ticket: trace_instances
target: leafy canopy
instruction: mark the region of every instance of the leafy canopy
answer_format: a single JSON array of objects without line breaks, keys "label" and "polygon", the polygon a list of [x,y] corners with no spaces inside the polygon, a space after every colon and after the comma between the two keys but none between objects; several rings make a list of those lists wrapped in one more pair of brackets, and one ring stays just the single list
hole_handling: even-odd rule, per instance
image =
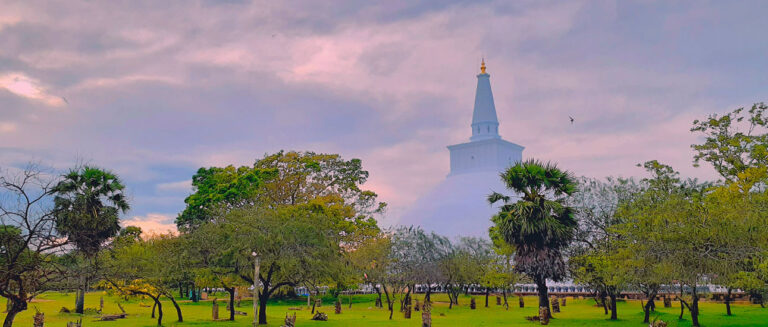
[{"label": "leafy canopy", "polygon": [[512,197],[495,192],[488,197],[489,203],[503,202],[499,212],[493,219],[496,229],[491,231],[500,234],[504,241],[515,247],[516,269],[537,279],[549,278],[557,281],[565,276],[566,270],[562,250],[572,241],[577,224],[573,210],[565,204],[565,197],[574,193],[577,188],[577,182],[569,172],[561,170],[554,164],[531,159],[516,164],[502,173],[501,177],[507,188],[519,195],[520,199],[514,202]]},{"label": "leafy canopy", "polygon": [[79,249],[84,255],[93,256],[98,252],[105,241],[120,232],[119,213],[128,211],[130,207],[124,193],[125,187],[117,175],[106,170],[88,166],[69,171],[53,189],[57,230]]}]

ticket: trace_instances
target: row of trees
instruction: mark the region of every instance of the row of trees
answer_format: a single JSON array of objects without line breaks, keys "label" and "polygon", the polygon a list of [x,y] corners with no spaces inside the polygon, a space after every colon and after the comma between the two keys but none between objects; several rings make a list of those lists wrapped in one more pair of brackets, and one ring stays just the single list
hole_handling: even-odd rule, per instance
[{"label": "row of trees", "polygon": [[[648,323],[656,295],[665,287],[678,286],[682,318],[685,307],[689,310],[693,326],[698,326],[700,285],[717,284],[727,286],[725,305],[729,316],[732,291],[740,287],[761,300],[766,289],[765,268],[768,264],[768,192],[768,121],[764,116],[767,105],[759,102],[746,111],[740,108],[722,116],[712,115],[703,121],[695,120],[691,131],[703,134],[703,144],[693,144],[695,167],[703,161],[711,164],[723,179],[716,182],[700,182],[694,179],[684,179],[671,167],[654,160],[640,165],[652,175],[639,181],[631,179],[608,179],[604,181],[584,178],[579,182],[569,173],[552,164],[530,160],[516,164],[501,174],[502,180],[514,195],[490,194],[489,203],[502,203],[499,213],[492,218],[491,238],[510,246],[514,255],[515,271],[526,275],[538,286],[540,321],[545,324],[550,316],[546,280],[559,281],[570,275],[575,281],[597,289],[604,306],[611,308],[611,319],[617,319],[616,301],[620,292],[628,289],[641,291],[646,297],[644,322]],[[605,306],[605,297],[610,298],[610,306]]]},{"label": "row of trees", "polygon": [[[260,158],[253,166],[201,168],[193,177],[194,192],[186,199],[187,207],[178,217],[179,235],[144,235],[135,227],[120,228],[119,215],[129,209],[121,180],[109,171],[92,167],[80,167],[62,175],[53,174],[37,166],[31,166],[22,171],[4,171],[0,180],[2,200],[0,208],[0,294],[11,303],[3,326],[10,326],[16,314],[26,309],[29,301],[40,292],[77,285],[75,312],[84,313],[84,294],[93,283],[125,296],[142,296],[152,298],[159,313],[158,324],[162,323],[162,296],[174,302],[179,322],[183,320],[181,309],[176,303],[172,289],[209,287],[224,288],[230,293],[230,319],[234,319],[233,299],[236,287],[252,285],[256,276],[259,286],[259,323],[266,324],[266,306],[271,296],[284,287],[346,283],[350,280],[345,255],[380,232],[374,216],[384,211],[385,203],[378,203],[376,193],[359,188],[369,176],[358,159],[343,160],[339,156],[306,152],[280,152]],[[257,252],[262,268],[258,277],[253,274],[253,252]]]},{"label": "row of trees", "polygon": [[616,298],[624,290],[639,291],[645,295],[644,322],[648,323],[655,304],[653,299],[661,292],[674,292],[681,305],[681,320],[685,309],[689,311],[693,327],[699,325],[699,302],[703,285],[717,284],[726,287],[724,302],[727,315],[731,315],[732,291],[741,289],[762,302],[767,290],[768,280],[765,273],[768,260],[768,196],[766,189],[768,159],[766,149],[768,145],[764,104],[756,104],[749,110],[738,109],[723,116],[713,115],[702,121],[695,121],[691,131],[704,134],[703,143],[691,146],[696,152],[693,163],[710,162],[723,179],[716,182],[703,182],[693,179],[685,179],[671,167],[655,161],[649,161],[641,165],[650,176],[637,181],[632,179],[580,180],[580,190],[566,202],[576,209],[579,223],[569,254],[569,265],[576,282],[593,286],[604,303],[607,296],[612,319],[617,319]]},{"label": "row of trees", "polygon": [[430,301],[432,292],[437,288],[448,292],[450,302],[449,307],[458,304],[459,294],[468,292],[471,286],[485,288],[485,305],[488,306],[488,300],[491,290],[502,289],[506,306],[507,304],[507,290],[520,279],[520,275],[514,272],[510,253],[503,247],[498,247],[483,239],[467,237],[452,241],[443,236],[432,233],[428,233],[417,227],[405,227],[401,226],[384,232],[374,239],[350,253],[349,259],[353,269],[363,276],[363,281],[371,286],[378,294],[377,304],[383,305],[382,297],[384,295],[391,320],[394,310],[395,304],[399,302],[401,310],[408,310],[412,302],[412,295],[418,284],[424,293],[424,301]]},{"label": "row of trees", "polygon": [[[179,322],[184,320],[174,289],[224,288],[229,294],[230,319],[234,319],[236,289],[257,284],[258,322],[265,325],[268,300],[276,294],[302,285],[313,291],[328,285],[347,290],[367,282],[379,293],[379,304],[386,302],[391,319],[397,302],[402,310],[409,310],[416,285],[424,286],[426,302],[435,288],[448,291],[451,308],[469,287],[486,287],[486,302],[491,289],[501,289],[505,298],[511,284],[530,281],[538,286],[540,320],[545,323],[551,315],[546,283],[567,278],[592,286],[617,320],[616,300],[622,290],[640,291],[646,295],[644,306],[646,323],[654,306],[654,296],[674,286],[677,299],[689,311],[694,325],[698,325],[699,286],[710,283],[727,286],[726,308],[730,313],[731,290],[743,289],[760,298],[768,289],[768,249],[765,181],[768,177],[764,111],[766,106],[759,103],[746,112],[741,110],[695,122],[691,131],[704,134],[703,144],[695,145],[694,163],[711,162],[723,180],[707,184],[684,178],[669,166],[651,160],[642,165],[651,175],[643,179],[580,179],[552,164],[530,160],[513,165],[500,176],[511,194],[492,193],[487,201],[499,205],[487,240],[472,238],[453,240],[409,226],[380,230],[375,218],[386,209],[375,193],[361,188],[369,176],[359,160],[309,152],[280,152],[264,156],[251,166],[200,168],[193,177],[194,192],[185,199],[187,206],[177,217],[178,234],[146,236],[136,227],[119,228],[119,215],[129,209],[121,180],[109,171],[83,166],[58,177],[34,166],[22,171],[5,171],[0,179],[0,275],[0,294],[11,302],[4,325],[9,327],[16,316],[38,292],[74,284],[77,290],[76,311],[83,313],[85,292],[93,283],[124,296],[144,296],[154,300],[162,324],[163,312],[161,297],[173,302]],[[259,275],[254,275],[255,253],[260,263]]]}]

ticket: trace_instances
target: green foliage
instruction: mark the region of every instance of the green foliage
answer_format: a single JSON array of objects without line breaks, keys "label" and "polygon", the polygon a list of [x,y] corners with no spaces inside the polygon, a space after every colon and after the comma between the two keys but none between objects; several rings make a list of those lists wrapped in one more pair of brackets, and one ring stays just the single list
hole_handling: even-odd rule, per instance
[{"label": "green foliage", "polygon": [[507,188],[520,195],[521,199],[512,203],[512,197],[496,193],[489,195],[489,202],[494,203],[504,201],[500,211],[493,219],[497,233],[501,235],[505,242],[515,247],[516,270],[527,274],[533,278],[541,280],[547,279],[560,280],[566,275],[566,266],[561,252],[572,241],[577,224],[573,210],[565,204],[565,198],[576,191],[577,183],[569,172],[561,170],[551,163],[544,163],[534,160],[527,160],[510,167],[501,176]]},{"label": "green foliage", "polygon": [[719,117],[716,113],[703,120],[694,120],[691,132],[699,132],[705,136],[704,143],[690,146],[697,152],[694,157],[694,166],[698,166],[703,161],[711,163],[719,174],[728,181],[736,180],[738,174],[750,167],[768,166],[768,129],[768,119],[763,115],[768,107],[763,103],[756,103],[746,112],[750,115],[745,115],[744,108],[739,108]]},{"label": "green foliage", "polygon": [[40,267],[45,259],[45,255],[29,249],[27,243],[22,234],[22,230],[16,226],[4,225],[0,225],[0,276],[7,281],[13,280],[21,276],[30,274]]},{"label": "green foliage", "polygon": [[315,205],[333,206],[347,210],[341,215],[337,215],[336,224],[341,227],[344,234],[357,237],[349,237],[344,241],[359,244],[362,240],[376,235],[379,230],[374,216],[384,211],[386,204],[377,201],[377,193],[360,188],[367,180],[369,173],[363,169],[361,159],[344,160],[338,154],[320,154],[313,152],[285,152],[281,151],[256,161],[254,167],[258,169],[276,171],[276,176],[266,182],[259,196],[259,204],[271,208],[311,203]]},{"label": "green foliage", "polygon": [[384,282],[388,275],[391,262],[392,238],[387,234],[382,233],[368,240],[353,251],[346,252],[349,261],[352,265],[353,269],[362,275],[362,281],[373,285]]},{"label": "green foliage", "polygon": [[182,213],[177,217],[176,222],[180,229],[187,229],[198,225],[213,218],[212,214],[217,210],[223,208],[237,208],[254,202],[258,192],[265,180],[274,177],[274,171],[267,169],[259,169],[245,166],[237,167],[230,165],[223,168],[216,167],[200,168],[192,178],[193,193],[185,199],[186,207]]},{"label": "green foliage", "polygon": [[64,236],[82,252],[87,256],[95,256],[106,240],[116,235],[120,231],[119,218],[119,212],[127,212],[129,205],[124,194],[125,187],[116,175],[108,171],[88,166],[72,170],[63,176],[63,180],[58,183],[53,191],[56,195],[54,199],[56,218],[56,227],[60,234]]},{"label": "green foliage", "polygon": [[[630,283],[630,272],[626,271],[627,259],[620,250],[622,237],[614,227],[622,223],[623,219],[619,214],[619,207],[627,203],[642,189],[633,179],[617,179],[609,178],[604,181],[593,179],[583,178],[579,184],[579,192],[572,196],[569,202],[575,209],[579,222],[579,227],[576,233],[575,242],[570,250],[569,264],[574,281],[579,284],[588,285],[602,294],[615,298],[621,290]],[[657,169],[664,170],[656,163],[648,163]],[[617,318],[614,311],[612,318]],[[659,288],[655,286],[654,293]],[[616,308],[611,307],[612,311]]]},{"label": "green foliage", "polygon": [[389,280],[391,284],[414,284],[418,283],[427,284],[437,283],[446,278],[440,266],[453,250],[451,242],[445,237],[431,232],[426,232],[419,227],[411,227],[399,226],[392,231],[391,244],[391,251],[388,258],[391,263]]}]

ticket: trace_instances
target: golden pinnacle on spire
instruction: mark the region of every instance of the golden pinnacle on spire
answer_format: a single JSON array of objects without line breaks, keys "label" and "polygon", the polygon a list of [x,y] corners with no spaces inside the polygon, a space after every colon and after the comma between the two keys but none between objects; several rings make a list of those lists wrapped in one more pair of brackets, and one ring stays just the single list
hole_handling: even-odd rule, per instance
[{"label": "golden pinnacle on spire", "polygon": [[484,61],[484,57],[481,61],[481,74],[486,74],[486,66]]}]

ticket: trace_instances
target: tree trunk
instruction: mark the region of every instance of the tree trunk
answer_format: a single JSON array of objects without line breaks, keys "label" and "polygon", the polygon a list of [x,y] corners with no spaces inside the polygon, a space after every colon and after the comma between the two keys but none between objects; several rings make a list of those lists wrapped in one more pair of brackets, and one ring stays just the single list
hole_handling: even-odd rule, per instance
[{"label": "tree trunk", "polygon": [[683,300],[684,290],[684,286],[681,282],[680,284],[680,296],[679,300],[681,308],[681,311],[679,316],[679,320],[682,320],[685,308],[685,304]]},{"label": "tree trunk", "polygon": [[689,310],[691,314],[692,322],[692,327],[699,327],[698,315],[699,311],[698,304],[699,300],[698,295],[696,291],[696,285],[692,286],[692,296],[693,294],[692,304],[690,308],[689,306]]},{"label": "tree trunk", "polygon": [[389,320],[392,320],[393,314],[393,300],[390,298],[389,293],[386,287],[387,286],[383,286],[383,289],[385,293],[386,298],[388,305],[388,309],[390,313],[389,318]]},{"label": "tree trunk", "polygon": [[682,320],[683,318],[684,311],[685,309],[685,305],[682,299],[680,299],[680,305],[681,309],[679,317],[679,320]]},{"label": "tree trunk", "polygon": [[401,308],[400,307],[400,312],[404,312],[410,301],[410,287],[403,297],[400,302]]},{"label": "tree trunk", "polygon": [[730,316],[732,315],[731,308],[730,304],[732,299],[731,297],[732,291],[731,287],[727,288],[727,292],[725,298],[725,303],[727,311],[727,315]]},{"label": "tree trunk", "polygon": [[650,323],[650,313],[656,305],[654,303],[656,295],[656,291],[654,291],[647,294],[647,301],[648,301],[643,308],[644,308],[644,319],[643,323],[647,323],[646,324]]},{"label": "tree trunk", "polygon": [[14,300],[8,299],[8,301],[11,301],[11,305],[9,308],[2,327],[12,327],[16,315],[21,312],[27,309],[27,302],[23,300]]},{"label": "tree trunk", "polygon": [[489,298],[490,288],[486,288],[485,291],[486,291],[485,294],[485,307],[487,308],[489,305],[488,300],[489,302]]},{"label": "tree trunk", "polygon": [[429,302],[431,299],[431,285],[427,285],[427,289],[426,294],[424,300],[425,302]]},{"label": "tree trunk", "polygon": [[611,311],[611,315],[610,320],[617,320],[617,296],[616,291],[613,291],[609,292]]},{"label": "tree trunk", "polygon": [[[542,321],[541,317],[542,318],[546,318],[547,323],[552,316],[550,311],[549,306],[548,290],[546,284],[546,279],[538,276],[535,279],[535,284],[536,282],[539,297],[540,321]],[[542,317],[541,314],[546,314],[546,317]]]},{"label": "tree trunk", "polygon": [[509,309],[509,305],[507,299],[506,287],[505,289],[504,287],[503,292],[503,298],[505,310],[507,310]]},{"label": "tree trunk", "polygon": [[13,326],[13,322],[15,318],[15,316],[21,311],[17,311],[12,309],[10,310],[9,310],[4,320],[3,327],[11,327]]},{"label": "tree trunk", "polygon": [[152,297],[155,302],[156,305],[158,310],[158,326],[162,326],[162,320],[163,316],[162,305],[160,301],[159,300],[159,296],[157,297]]},{"label": "tree trunk", "polygon": [[235,287],[230,287],[232,288],[225,288],[225,289],[229,294],[229,301],[228,306],[230,313],[229,321],[234,321],[235,319],[235,308],[234,304],[235,296]]},{"label": "tree trunk", "polygon": [[267,317],[266,313],[267,303],[270,294],[267,292],[268,286],[269,288],[269,283],[264,283],[263,288],[264,289],[259,296],[259,310],[258,325],[267,325]]},{"label": "tree trunk", "polygon": [[84,273],[83,274],[80,279],[80,282],[79,289],[76,296],[75,312],[79,314],[83,314],[84,312],[84,298],[87,288],[87,279]]},{"label": "tree trunk", "polygon": [[381,291],[379,287],[374,286],[375,291],[377,292],[378,298],[377,304],[376,306],[381,308],[382,306],[383,308],[382,296]]},{"label": "tree trunk", "polygon": [[156,301],[153,305],[151,314],[151,318],[155,318],[156,316],[156,311],[157,303]]},{"label": "tree trunk", "polygon": [[170,296],[167,296],[171,301],[175,308],[177,312],[178,323],[179,322],[183,322],[182,312],[180,308],[180,307],[175,299],[172,295],[168,295]]}]

